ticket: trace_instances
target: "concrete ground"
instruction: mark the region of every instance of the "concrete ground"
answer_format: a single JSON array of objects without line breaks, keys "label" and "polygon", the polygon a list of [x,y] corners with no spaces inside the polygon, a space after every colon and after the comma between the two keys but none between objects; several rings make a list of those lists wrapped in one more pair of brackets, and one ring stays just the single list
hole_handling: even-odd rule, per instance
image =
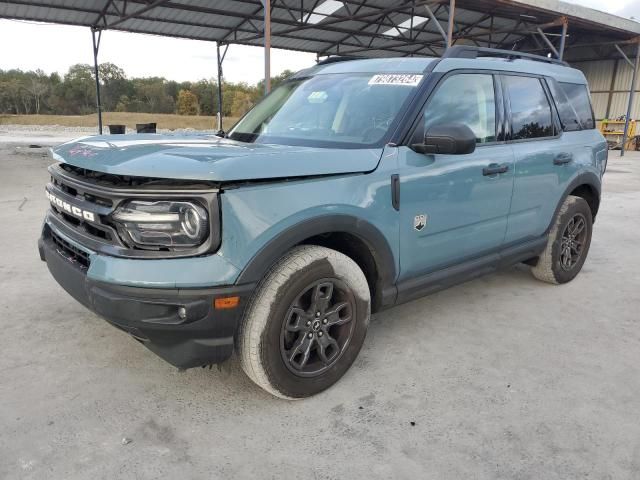
[{"label": "concrete ground", "polygon": [[279,479],[417,478],[422,479],[638,479],[640,475],[640,155],[632,152],[622,160],[612,152],[601,207],[588,260],[576,281],[560,287],[537,282],[524,267],[512,268],[382,313],[373,318],[366,343],[355,365],[337,385],[312,399],[291,403],[273,398],[252,384],[232,360],[213,370],[193,369],[182,374],[78,304],[53,281],[37,253],[36,242],[47,203],[43,193],[49,161],[38,149],[19,149],[0,143],[0,371],[0,479],[268,478]]}]

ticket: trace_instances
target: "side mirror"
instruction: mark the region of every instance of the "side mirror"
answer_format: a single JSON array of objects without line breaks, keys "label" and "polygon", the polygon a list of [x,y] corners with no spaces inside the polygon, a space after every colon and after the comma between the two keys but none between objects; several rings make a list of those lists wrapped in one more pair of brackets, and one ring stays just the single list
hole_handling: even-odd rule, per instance
[{"label": "side mirror", "polygon": [[435,125],[431,126],[425,133],[423,143],[412,144],[410,148],[418,153],[429,154],[469,154],[475,151],[476,145],[476,137],[472,130],[466,125],[458,123],[447,123],[449,124]]}]

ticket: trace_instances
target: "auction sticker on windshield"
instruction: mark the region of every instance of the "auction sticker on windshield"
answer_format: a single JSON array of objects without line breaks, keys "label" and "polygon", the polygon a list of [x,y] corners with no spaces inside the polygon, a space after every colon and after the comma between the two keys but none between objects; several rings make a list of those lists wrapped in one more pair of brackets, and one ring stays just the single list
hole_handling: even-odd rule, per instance
[{"label": "auction sticker on windshield", "polygon": [[369,85],[396,85],[417,86],[422,79],[424,75],[416,74],[377,74],[372,77],[368,82]]}]

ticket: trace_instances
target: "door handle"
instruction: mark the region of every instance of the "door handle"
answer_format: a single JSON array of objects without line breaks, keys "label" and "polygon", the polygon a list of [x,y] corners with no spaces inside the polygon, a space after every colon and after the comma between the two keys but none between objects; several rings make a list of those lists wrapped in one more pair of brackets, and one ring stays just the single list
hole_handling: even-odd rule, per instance
[{"label": "door handle", "polygon": [[488,176],[505,173],[509,170],[509,165],[507,164],[501,164],[493,163],[483,168],[483,174],[484,176]]},{"label": "door handle", "polygon": [[570,163],[573,159],[573,155],[570,153],[559,153],[554,159],[553,161],[554,165],[564,165]]}]

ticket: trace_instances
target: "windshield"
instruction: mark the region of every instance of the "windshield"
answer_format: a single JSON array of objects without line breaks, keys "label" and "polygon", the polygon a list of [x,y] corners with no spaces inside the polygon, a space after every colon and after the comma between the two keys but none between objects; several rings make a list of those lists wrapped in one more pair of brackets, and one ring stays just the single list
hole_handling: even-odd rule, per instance
[{"label": "windshield", "polygon": [[267,143],[342,148],[363,148],[379,145],[385,138],[404,103],[422,79],[422,75],[410,74],[351,74],[318,75],[310,78],[293,80],[278,87],[236,124],[229,134],[229,138],[244,142]]}]

